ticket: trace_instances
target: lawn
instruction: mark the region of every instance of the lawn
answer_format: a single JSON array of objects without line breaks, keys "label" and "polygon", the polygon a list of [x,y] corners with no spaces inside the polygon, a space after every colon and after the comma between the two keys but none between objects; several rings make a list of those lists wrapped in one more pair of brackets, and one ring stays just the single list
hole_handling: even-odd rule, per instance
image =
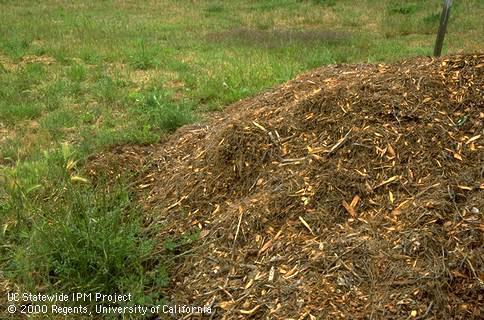
[{"label": "lawn", "polygon": [[[442,1],[363,0],[356,3],[348,0],[182,1],[73,1],[51,0],[38,1],[0,0],[0,177],[0,291],[56,292],[132,292],[137,303],[155,303],[163,300],[163,289],[169,282],[170,249],[196,240],[196,236],[180,239],[166,239],[165,250],[160,250],[151,235],[156,232],[148,223],[129,190],[130,176],[126,173],[116,184],[88,179],[82,167],[88,156],[116,145],[129,143],[144,144],[155,143],[181,126],[201,119],[235,101],[254,95],[292,78],[300,73],[325,64],[389,62],[418,55],[432,55]],[[482,51],[484,2],[477,0],[455,1],[444,46],[444,54]]]}]

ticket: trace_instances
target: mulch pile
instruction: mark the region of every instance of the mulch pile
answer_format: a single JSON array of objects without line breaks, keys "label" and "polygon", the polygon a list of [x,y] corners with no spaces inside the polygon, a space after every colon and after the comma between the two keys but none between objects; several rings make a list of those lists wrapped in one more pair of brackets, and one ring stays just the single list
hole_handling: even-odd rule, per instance
[{"label": "mulch pile", "polygon": [[92,158],[88,166],[93,177],[101,172],[139,172],[132,185],[140,201],[151,214],[152,222],[163,225],[159,239],[180,238],[199,231],[199,239],[177,255],[168,300],[195,306],[211,305],[215,311],[213,319],[471,319],[484,317],[484,54],[432,58],[416,58],[394,64],[337,65],[317,69],[262,95],[236,103],[205,123],[182,128],[167,140],[153,146],[123,146]]}]

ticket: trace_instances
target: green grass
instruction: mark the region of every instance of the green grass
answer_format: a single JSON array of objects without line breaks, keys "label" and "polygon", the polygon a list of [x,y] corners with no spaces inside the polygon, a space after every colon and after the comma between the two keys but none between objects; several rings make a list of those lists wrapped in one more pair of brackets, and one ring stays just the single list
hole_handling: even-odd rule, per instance
[{"label": "green grass", "polygon": [[40,289],[56,292],[101,292],[107,294],[116,292],[132,294],[135,298],[134,302],[151,303],[162,300],[161,292],[146,295],[145,291],[153,287],[163,288],[168,280],[164,264],[153,259],[154,242],[143,233],[143,219],[141,212],[131,200],[129,193],[122,185],[92,187],[87,179],[78,174],[74,151],[65,143],[59,150],[44,153],[44,157],[36,161],[19,163],[13,168],[8,168],[3,171],[2,181],[6,188],[0,192],[0,214],[2,218],[0,261],[3,276],[22,285],[23,290],[35,292]]},{"label": "green grass", "polygon": [[132,116],[138,120],[138,126],[148,126],[151,128],[157,128],[165,130],[167,132],[172,132],[183,125],[191,123],[194,119],[194,115],[192,111],[192,107],[188,104],[182,102],[174,103],[169,101],[169,94],[160,90],[154,89],[143,94],[139,93],[133,93],[129,98],[129,111]]},{"label": "green grass", "polygon": [[[0,169],[0,282],[7,281],[22,289],[60,291],[65,289],[137,292],[139,297],[146,296],[146,292],[161,292],[167,280],[167,266],[162,255],[154,252],[153,231],[143,225],[143,214],[127,190],[127,181],[114,188],[108,183],[70,179],[83,173],[81,165],[87,156],[118,144],[135,143],[155,143],[181,126],[195,121],[205,112],[215,110],[284,82],[303,72],[322,65],[337,63],[390,62],[411,56],[432,54],[442,1],[363,0],[356,3],[350,0],[184,1],[60,1],[46,0],[41,2],[0,0]],[[473,52],[482,50],[484,3],[478,0],[454,1],[443,53]],[[169,253],[175,246],[166,238],[165,248]],[[183,249],[187,241],[184,237],[177,240]],[[163,297],[159,294],[148,298],[154,301]],[[72,166],[74,160],[80,160],[78,166]]]}]

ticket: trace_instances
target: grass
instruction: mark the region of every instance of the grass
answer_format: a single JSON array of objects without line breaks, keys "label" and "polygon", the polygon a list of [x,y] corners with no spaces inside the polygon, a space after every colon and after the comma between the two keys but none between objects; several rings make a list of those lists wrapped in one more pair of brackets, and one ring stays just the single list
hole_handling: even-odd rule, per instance
[{"label": "grass", "polygon": [[168,132],[172,132],[183,125],[191,123],[195,118],[190,105],[182,102],[175,103],[171,102],[167,102],[167,93],[160,90],[154,90],[141,94],[137,93],[133,94],[129,97],[131,101],[129,110],[133,117],[137,119],[139,127],[143,126],[147,126],[150,128],[162,128]]},{"label": "grass", "polygon": [[[95,1],[63,2],[49,0],[38,2],[0,0],[0,172],[0,282],[6,281],[20,289],[56,291],[68,290],[87,291],[91,290],[132,292],[151,301],[161,301],[161,292],[167,281],[167,266],[162,255],[154,252],[153,231],[145,228],[142,213],[126,190],[127,182],[114,187],[108,183],[84,181],[82,164],[88,155],[118,144],[133,143],[154,143],[180,126],[194,121],[207,111],[222,109],[225,105],[252,95],[290,79],[299,73],[325,64],[361,62],[389,62],[411,56],[431,55],[442,1],[363,0],[356,5],[350,0],[214,1],[181,2],[168,0],[152,2]],[[483,4],[480,0],[457,1],[452,9],[444,53],[481,51]],[[165,248],[168,253],[178,246],[166,238]],[[182,249],[188,241],[179,239]]]},{"label": "grass", "polygon": [[43,157],[36,161],[17,163],[16,167],[4,168],[2,181],[5,188],[1,194],[0,212],[2,219],[2,230],[0,237],[2,242],[1,253],[2,276],[15,281],[26,291],[35,292],[42,288],[47,291],[76,292],[98,292],[108,294],[115,292],[131,293],[135,298],[132,303],[151,303],[162,300],[160,293],[144,294],[147,288],[165,286],[168,280],[165,266],[152,258],[154,242],[143,234],[143,219],[141,212],[131,200],[130,195],[122,185],[92,187],[84,177],[80,176],[76,166],[75,153],[69,145],[63,144],[59,149],[44,153]]}]

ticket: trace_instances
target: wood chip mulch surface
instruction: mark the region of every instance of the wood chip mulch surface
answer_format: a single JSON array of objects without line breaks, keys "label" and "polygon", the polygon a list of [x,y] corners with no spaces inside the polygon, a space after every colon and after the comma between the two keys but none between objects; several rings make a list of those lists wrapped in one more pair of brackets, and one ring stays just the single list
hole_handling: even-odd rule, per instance
[{"label": "wood chip mulch surface", "polygon": [[[93,157],[87,165],[92,176],[130,171],[137,174],[131,186],[147,213],[149,222],[159,226],[160,251],[164,239],[187,239],[189,234],[198,233],[197,241],[188,241],[173,258],[172,282],[167,291],[167,300],[180,304],[212,306],[214,319],[483,319],[484,310],[484,54],[471,54],[437,58],[414,58],[394,64],[368,64],[327,66],[314,70],[259,96],[238,102],[203,123],[182,128],[159,144],[147,146],[121,146]],[[187,318],[210,318],[189,314]]]}]

